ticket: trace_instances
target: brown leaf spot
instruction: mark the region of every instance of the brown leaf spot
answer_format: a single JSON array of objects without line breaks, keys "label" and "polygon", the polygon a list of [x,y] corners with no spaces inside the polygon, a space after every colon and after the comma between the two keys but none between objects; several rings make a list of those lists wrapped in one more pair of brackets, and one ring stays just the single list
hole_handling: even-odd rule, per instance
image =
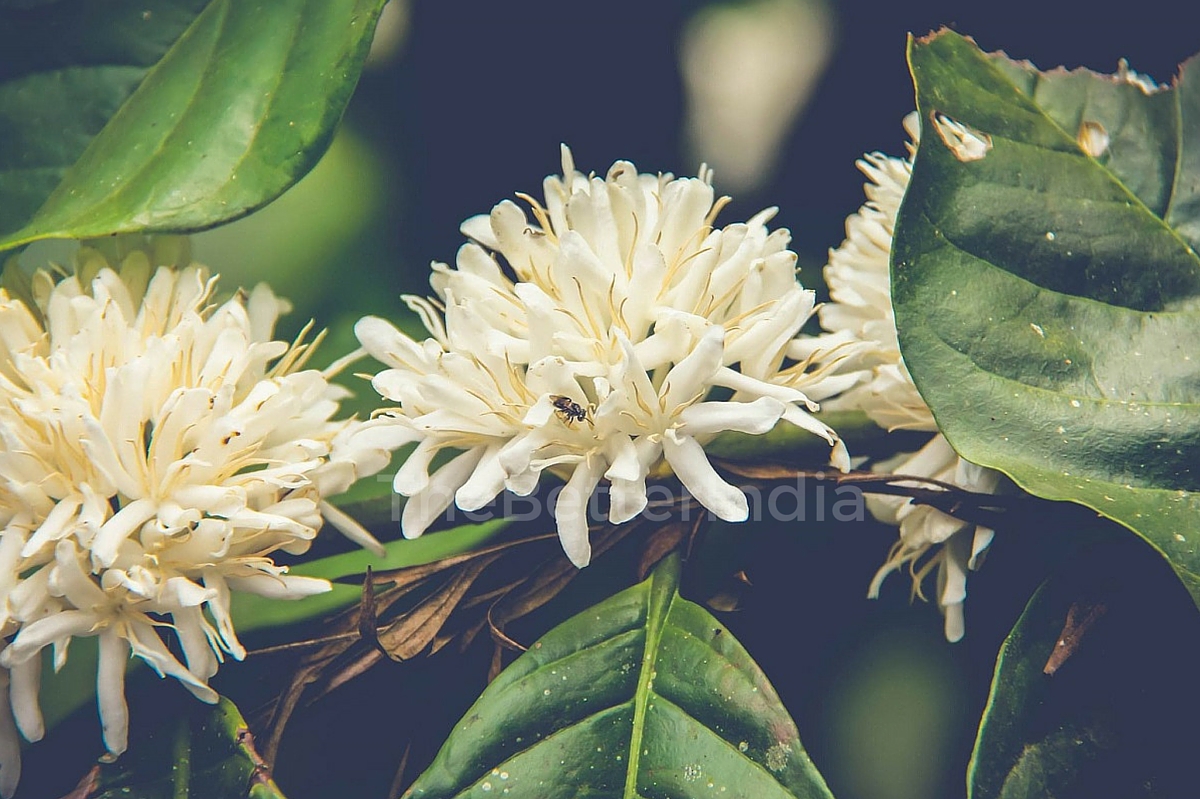
[{"label": "brown leaf spot", "polygon": [[1107,611],[1107,605],[1100,603],[1076,602],[1071,605],[1062,631],[1043,669],[1045,674],[1052,675],[1077,651],[1084,636],[1088,631]]}]

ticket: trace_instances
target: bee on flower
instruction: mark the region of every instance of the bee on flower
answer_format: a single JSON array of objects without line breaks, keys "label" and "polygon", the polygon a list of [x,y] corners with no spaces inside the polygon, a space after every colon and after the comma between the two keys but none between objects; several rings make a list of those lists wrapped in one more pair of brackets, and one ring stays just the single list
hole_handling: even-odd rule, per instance
[{"label": "bee on flower", "polygon": [[[759,435],[786,421],[826,439],[834,465],[848,469],[849,458],[836,432],[813,415],[819,401],[848,387],[857,378],[838,375],[797,344],[798,332],[814,311],[814,294],[799,284],[788,231],[767,228],[776,209],[765,210],[744,223],[714,226],[726,198],[716,198],[706,167],[694,178],[641,174],[629,162],[617,161],[603,177],[579,173],[566,146],[562,147],[562,175],[545,178],[542,201],[519,193],[527,210],[508,200],[461,225],[466,238],[454,265],[433,264],[433,299],[404,297],[429,332],[425,341],[414,340],[380,318],[364,317],[355,328],[361,344],[386,367],[371,379],[376,391],[390,403],[373,422],[391,427],[392,443],[417,445],[395,476],[394,489],[408,498],[401,521],[408,537],[420,535],[452,502],[464,510],[478,510],[506,489],[523,496],[535,490],[544,471],[566,480],[553,509],[566,555],[580,568],[590,561],[586,505],[603,480],[610,487],[609,522],[623,524],[646,507],[648,475],[671,472],[714,516],[734,522],[748,518],[745,493],[722,478],[706,457],[703,445],[725,430]],[[457,454],[431,473],[432,462],[443,451]]]}]

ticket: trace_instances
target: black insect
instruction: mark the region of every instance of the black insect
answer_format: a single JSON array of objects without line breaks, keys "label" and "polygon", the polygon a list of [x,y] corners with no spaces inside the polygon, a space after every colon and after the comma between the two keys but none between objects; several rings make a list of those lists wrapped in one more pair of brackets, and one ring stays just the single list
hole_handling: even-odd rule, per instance
[{"label": "black insect", "polygon": [[576,421],[585,421],[588,417],[588,411],[569,397],[560,395],[555,395],[551,397],[553,405],[563,422],[569,425]]}]

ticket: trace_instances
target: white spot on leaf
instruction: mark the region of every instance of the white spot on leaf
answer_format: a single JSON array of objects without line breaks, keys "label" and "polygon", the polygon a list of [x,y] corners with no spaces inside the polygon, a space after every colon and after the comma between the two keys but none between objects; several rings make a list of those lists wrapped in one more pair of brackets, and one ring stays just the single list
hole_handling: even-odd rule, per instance
[{"label": "white spot on leaf", "polygon": [[935,113],[933,117],[934,128],[945,145],[959,161],[969,162],[983,159],[993,146],[990,135],[974,129],[943,114]]},{"label": "white spot on leaf", "polygon": [[765,764],[768,769],[773,772],[779,772],[786,768],[789,757],[792,751],[790,744],[781,741],[774,744],[766,750],[765,757]]},{"label": "white spot on leaf", "polygon": [[1077,141],[1082,150],[1092,158],[1098,158],[1106,152],[1109,146],[1111,138],[1102,124],[1091,120],[1084,120],[1081,124],[1077,136]]}]

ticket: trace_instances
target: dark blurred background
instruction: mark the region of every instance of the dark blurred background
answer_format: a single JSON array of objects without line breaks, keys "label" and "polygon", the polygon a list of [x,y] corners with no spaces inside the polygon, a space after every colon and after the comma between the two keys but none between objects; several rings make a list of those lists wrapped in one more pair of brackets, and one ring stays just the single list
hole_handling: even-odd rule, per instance
[{"label": "dark blurred background", "polygon": [[[766,205],[780,206],[775,224],[792,230],[805,284],[818,288],[826,251],[842,241],[844,219],[862,203],[862,178],[854,163],[866,151],[904,154],[901,120],[914,106],[905,60],[905,39],[946,25],[1044,69],[1060,65],[1113,72],[1122,56],[1138,71],[1168,82],[1179,62],[1200,48],[1200,31],[1177,3],[1142,2],[1117,8],[1022,0],[1001,3],[772,0],[738,3],[530,0],[516,4],[481,0],[391,0],[371,59],[335,143],[314,172],[278,202],[250,218],[199,236],[196,252],[231,284],[266,279],[296,303],[295,325],[311,317],[330,327],[329,358],[353,347],[350,326],[365,311],[405,320],[400,292],[426,292],[429,261],[451,261],[462,240],[457,224],[521,190],[540,197],[542,176],[559,171],[559,143],[571,145],[579,169],[604,173],[615,159],[630,159],[643,171],[693,175],[702,160],[715,166],[717,188],[735,198],[718,222],[739,221]],[[964,773],[998,646],[1056,555],[1056,547],[1017,531],[999,531],[985,568],[970,578],[966,639],[947,645],[936,606],[910,600],[907,576],[893,575],[878,602],[865,599],[867,584],[895,538],[895,530],[867,523],[747,531],[747,572],[755,584],[742,595],[743,610],[722,617],[759,660],[797,719],[803,741],[839,799],[953,799],[964,795]],[[413,723],[423,732],[409,765],[414,777],[482,685],[487,652],[450,667],[443,662],[379,669],[321,705],[288,736],[279,768],[284,789],[295,796],[383,796]],[[31,751],[30,774],[47,767],[50,745]],[[348,757],[356,777],[327,776]],[[184,694],[173,685],[147,687],[162,696]]]}]

